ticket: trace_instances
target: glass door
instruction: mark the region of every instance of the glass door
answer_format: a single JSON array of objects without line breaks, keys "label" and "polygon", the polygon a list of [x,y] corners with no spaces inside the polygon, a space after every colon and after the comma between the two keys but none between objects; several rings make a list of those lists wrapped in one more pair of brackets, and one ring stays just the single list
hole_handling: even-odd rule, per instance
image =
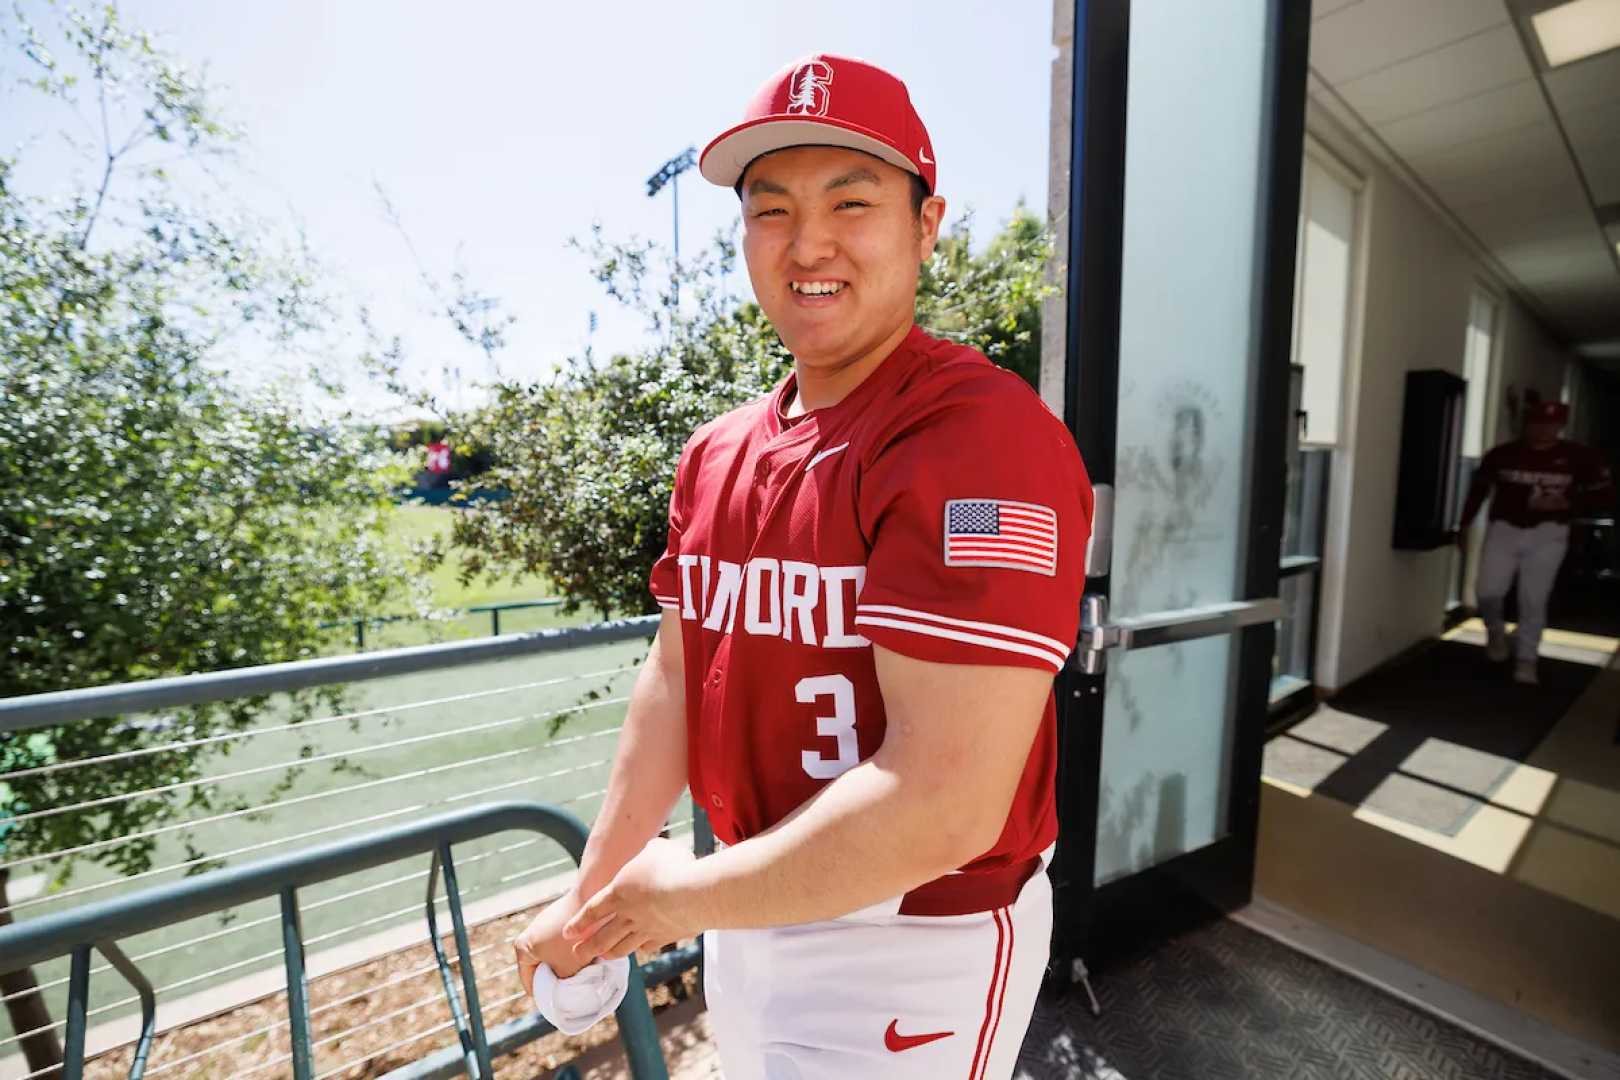
[{"label": "glass door", "polygon": [[1062,835],[1054,876],[1059,895],[1060,955],[1084,956],[1098,940],[1121,941],[1125,923],[1151,928],[1184,903],[1227,910],[1247,901],[1251,887],[1259,794],[1259,767],[1281,605],[1278,572],[1287,461],[1290,327],[1302,143],[1308,6],[1277,0],[1133,0],[1129,3],[1077,3],[1070,251],[1067,414],[1100,495],[1078,660],[1063,682]]}]

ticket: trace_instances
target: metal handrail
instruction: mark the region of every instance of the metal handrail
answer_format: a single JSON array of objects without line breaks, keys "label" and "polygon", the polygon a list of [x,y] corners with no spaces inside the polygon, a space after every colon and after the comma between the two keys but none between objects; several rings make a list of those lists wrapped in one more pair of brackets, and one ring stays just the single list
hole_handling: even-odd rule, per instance
[{"label": "metal handrail", "polygon": [[[444,875],[466,1002],[456,999],[445,952],[438,947],[431,891],[428,906],[430,931],[435,934],[435,951],[462,1044],[457,1058],[468,1076],[480,1080],[491,1078],[490,1059],[554,1029],[534,1016],[485,1034],[451,854],[451,846],[503,831],[528,830],[554,839],[577,864],[583,855],[588,830],[575,816],[554,807],[532,802],[503,802],[477,807],[251,864],[217,871],[0,928],[0,956],[8,969],[21,969],[66,954],[72,955],[63,1080],[80,1080],[83,1074],[91,948],[99,949],[140,990],[146,982],[116,947],[116,940],[262,898],[280,896],[295,1078],[302,1080],[314,1076],[302,935],[297,900],[298,889],[412,856],[431,853]],[[668,1080],[641,970],[632,960],[629,990],[616,1015],[634,1080]],[[142,1031],[129,1076],[134,1080],[142,1076],[155,1025],[155,1002],[149,992],[142,992]],[[448,1076],[441,1055],[431,1068],[400,1071],[415,1076]]]},{"label": "metal handrail", "polygon": [[411,674],[497,660],[607,644],[651,636],[661,617],[650,615],[576,627],[558,628],[465,641],[406,647],[363,654],[319,658],[5,698],[0,700],[0,734],[114,715],[204,704],[230,699]]}]

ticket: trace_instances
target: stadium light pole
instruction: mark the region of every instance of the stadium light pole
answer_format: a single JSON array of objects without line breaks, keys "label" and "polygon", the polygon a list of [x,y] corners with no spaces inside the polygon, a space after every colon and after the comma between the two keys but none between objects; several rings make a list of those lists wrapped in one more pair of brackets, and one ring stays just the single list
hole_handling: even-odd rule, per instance
[{"label": "stadium light pole", "polygon": [[689,146],[686,150],[665,162],[647,182],[647,195],[654,198],[667,183],[671,187],[673,206],[673,251],[676,277],[675,282],[675,298],[677,305],[679,300],[679,219],[678,178],[680,174],[695,166],[695,146]]}]

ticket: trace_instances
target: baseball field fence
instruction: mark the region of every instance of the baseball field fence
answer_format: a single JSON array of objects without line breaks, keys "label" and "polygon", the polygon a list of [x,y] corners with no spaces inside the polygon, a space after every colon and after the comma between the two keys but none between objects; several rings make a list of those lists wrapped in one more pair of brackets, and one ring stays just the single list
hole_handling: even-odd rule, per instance
[{"label": "baseball field fence", "polygon": [[[549,1034],[517,982],[510,949],[533,907],[567,890],[585,839],[565,823],[592,821],[600,805],[633,681],[658,619],[643,618],[152,680],[0,700],[0,741],[31,740],[31,755],[0,754],[0,854],[10,926],[0,926],[0,972],[29,968],[37,985],[0,995],[9,1012],[24,994],[44,1002],[49,1023],[0,1037],[0,1080],[119,1076],[339,1078],[489,1076],[490,1061]],[[646,981],[683,993],[681,975],[700,959],[693,944],[661,955],[645,966]],[[621,1026],[638,1080],[662,1073],[656,1045],[634,1017]],[[138,786],[96,783],[95,776],[164,760],[168,754],[194,763]],[[48,1032],[69,1052],[66,1070],[26,1068],[21,1041]],[[713,843],[704,820],[684,797],[666,829],[704,851]],[[196,727],[196,710],[250,703],[226,729]],[[114,750],[57,757],[41,752],[41,739]],[[58,789],[74,798],[29,804],[14,793]],[[121,729],[140,739],[81,739]]]},{"label": "baseball field fence", "polygon": [[[467,636],[475,636],[483,628],[489,636],[501,636],[504,628],[508,630],[533,629],[520,625],[524,620],[534,621],[536,617],[556,619],[564,601],[560,598],[551,597],[531,600],[495,602],[447,610],[435,624],[442,629],[453,627]],[[415,614],[360,616],[321,624],[324,630],[344,629],[350,631],[353,650],[357,652],[398,643],[389,641],[390,635],[402,629],[409,631],[435,621]]]}]

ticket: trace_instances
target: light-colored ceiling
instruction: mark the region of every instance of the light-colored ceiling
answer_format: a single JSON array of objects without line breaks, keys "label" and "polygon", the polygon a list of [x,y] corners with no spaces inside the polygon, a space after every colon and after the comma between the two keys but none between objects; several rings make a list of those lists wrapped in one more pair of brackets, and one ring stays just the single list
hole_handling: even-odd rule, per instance
[{"label": "light-colored ceiling", "polygon": [[1401,166],[1396,171],[1442,207],[1559,337],[1589,356],[1620,355],[1620,215],[1620,191],[1620,48],[1548,70],[1527,19],[1558,0],[1313,0],[1311,96]]}]

